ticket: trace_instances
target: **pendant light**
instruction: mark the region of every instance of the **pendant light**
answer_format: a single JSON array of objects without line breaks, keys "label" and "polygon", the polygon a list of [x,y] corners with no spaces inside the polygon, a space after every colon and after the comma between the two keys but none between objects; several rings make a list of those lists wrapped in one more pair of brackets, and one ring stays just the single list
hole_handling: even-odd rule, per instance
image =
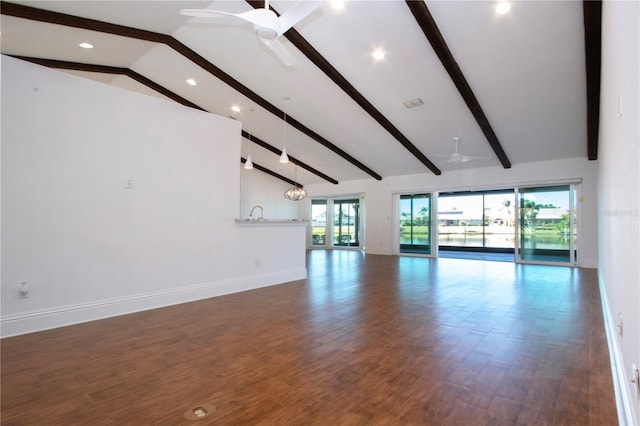
[{"label": "pendant light", "polygon": [[[307,192],[303,187],[293,186],[285,191],[284,194],[285,198],[294,201],[298,201],[303,199],[307,196]],[[295,164],[294,181],[297,181],[297,166]]]},{"label": "pendant light", "polygon": [[253,169],[253,165],[250,154],[249,155],[244,165],[244,169],[250,170]]},{"label": "pendant light", "polygon": [[[289,159],[286,150],[286,135],[287,115],[285,110],[284,114],[283,127],[283,149],[280,158],[279,162],[284,164],[289,162]],[[289,99],[288,97],[284,97],[284,98],[287,102]]]},{"label": "pendant light", "polygon": [[307,192],[305,189],[298,187],[290,187],[284,194],[285,198],[286,198],[292,201],[298,201],[303,199],[307,196]]},{"label": "pendant light", "polygon": [[[251,158],[251,142],[252,144],[251,138],[251,134],[247,132],[249,136],[249,152],[247,158],[247,159],[244,165],[244,169],[250,170],[253,169],[253,164]],[[252,109],[248,110],[251,112],[254,110]],[[248,118],[250,117],[247,117],[247,121],[248,123]]]}]

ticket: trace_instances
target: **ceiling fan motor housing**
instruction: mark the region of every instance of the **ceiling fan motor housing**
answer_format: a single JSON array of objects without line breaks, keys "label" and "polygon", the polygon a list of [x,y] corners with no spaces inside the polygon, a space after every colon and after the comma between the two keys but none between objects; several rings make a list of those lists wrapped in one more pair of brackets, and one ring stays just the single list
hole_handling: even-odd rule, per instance
[{"label": "ceiling fan motor housing", "polygon": [[270,40],[274,39],[277,37],[277,33],[274,29],[266,27],[257,27],[255,31],[258,36],[259,37],[263,39]]},{"label": "ceiling fan motor housing", "polygon": [[273,11],[266,9],[257,9],[252,11],[251,22],[253,22],[256,34],[261,38],[267,40],[273,40],[279,36],[280,22],[278,16]]},{"label": "ceiling fan motor housing", "polygon": [[450,158],[450,162],[454,162],[456,163],[463,162],[463,156],[462,154],[458,152],[453,152],[455,153],[452,153]]}]

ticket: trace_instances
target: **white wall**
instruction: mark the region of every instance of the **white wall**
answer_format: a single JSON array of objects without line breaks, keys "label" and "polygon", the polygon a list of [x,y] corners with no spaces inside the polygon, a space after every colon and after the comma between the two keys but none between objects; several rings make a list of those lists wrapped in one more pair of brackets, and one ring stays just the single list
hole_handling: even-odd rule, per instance
[{"label": "white wall", "polygon": [[[596,162],[589,161],[585,158],[580,158],[514,165],[511,169],[495,167],[444,172],[440,177],[427,173],[423,174],[391,177],[378,181],[371,179],[347,182],[337,185],[327,184],[311,185],[306,188],[311,197],[359,193],[363,193],[366,210],[365,239],[367,253],[390,254],[394,252],[393,194],[400,192],[422,191],[427,192],[484,189],[511,188],[516,185],[533,184],[544,184],[568,180],[581,179],[580,192],[579,243],[578,248],[579,266],[593,268],[597,267],[597,182],[598,166]],[[310,218],[310,201],[301,205],[301,217]]]},{"label": "white wall", "polygon": [[[599,274],[605,297],[611,353],[616,365],[618,383],[626,405],[622,407],[628,424],[640,424],[640,397],[632,388],[636,386],[631,383],[632,365],[640,366],[640,229],[639,224],[640,200],[640,107],[640,52],[640,2],[607,2],[603,2],[602,38],[602,72],[599,155],[600,169],[599,189],[601,201],[599,208],[599,231],[600,251]],[[616,327],[619,313],[623,319],[623,336],[618,335]]]},{"label": "white wall", "polygon": [[[241,218],[247,218],[253,206],[258,205],[262,206],[264,210],[264,218],[269,219],[299,219],[298,206],[298,202],[291,201],[284,198],[284,192],[293,185],[291,185],[274,177],[255,169],[247,170],[242,167],[241,172]],[[255,209],[254,216],[259,213],[259,209]]]},{"label": "white wall", "polygon": [[[243,228],[236,225],[240,202],[240,123],[239,122],[2,56],[2,217],[1,333],[6,336],[279,283],[306,277],[303,227],[282,227]],[[18,286],[21,281],[28,281],[32,292],[28,298],[18,298]],[[128,178],[134,180],[132,189],[125,188]]]}]

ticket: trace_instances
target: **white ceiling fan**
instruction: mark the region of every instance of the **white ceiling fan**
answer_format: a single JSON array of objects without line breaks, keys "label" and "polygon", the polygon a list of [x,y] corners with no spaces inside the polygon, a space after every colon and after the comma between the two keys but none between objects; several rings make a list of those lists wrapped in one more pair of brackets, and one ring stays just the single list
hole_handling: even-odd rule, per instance
[{"label": "white ceiling fan", "polygon": [[265,7],[237,14],[221,11],[202,9],[184,9],[180,11],[181,15],[205,18],[217,18],[225,16],[231,16],[252,23],[259,39],[268,46],[283,63],[288,66],[294,65],[296,62],[292,55],[283,45],[278,38],[293,26],[310,14],[322,4],[318,1],[300,1],[290,8],[285,13],[278,17],[276,13],[269,9],[269,0],[265,0]]},{"label": "white ceiling fan", "polygon": [[464,155],[459,151],[459,145],[460,137],[453,137],[454,144],[454,151],[448,158],[447,163],[462,163],[476,160],[487,159],[491,157]]}]

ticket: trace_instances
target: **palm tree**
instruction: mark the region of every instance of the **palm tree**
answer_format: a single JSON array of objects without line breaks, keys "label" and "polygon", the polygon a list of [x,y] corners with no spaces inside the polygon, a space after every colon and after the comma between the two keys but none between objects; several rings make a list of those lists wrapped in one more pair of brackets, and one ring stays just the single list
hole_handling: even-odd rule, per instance
[{"label": "palm tree", "polygon": [[427,216],[429,212],[427,206],[423,206],[419,211],[418,213],[419,215],[419,219],[415,222],[417,222],[416,225],[428,225],[427,220]]},{"label": "palm tree", "polygon": [[520,224],[524,231],[525,228],[531,230],[533,229],[533,223],[536,218],[540,208],[533,200],[521,199],[520,206]]},{"label": "palm tree", "polygon": [[506,209],[509,216],[511,215],[511,208],[510,210],[511,204],[511,200],[508,199],[503,202],[503,205]]}]

